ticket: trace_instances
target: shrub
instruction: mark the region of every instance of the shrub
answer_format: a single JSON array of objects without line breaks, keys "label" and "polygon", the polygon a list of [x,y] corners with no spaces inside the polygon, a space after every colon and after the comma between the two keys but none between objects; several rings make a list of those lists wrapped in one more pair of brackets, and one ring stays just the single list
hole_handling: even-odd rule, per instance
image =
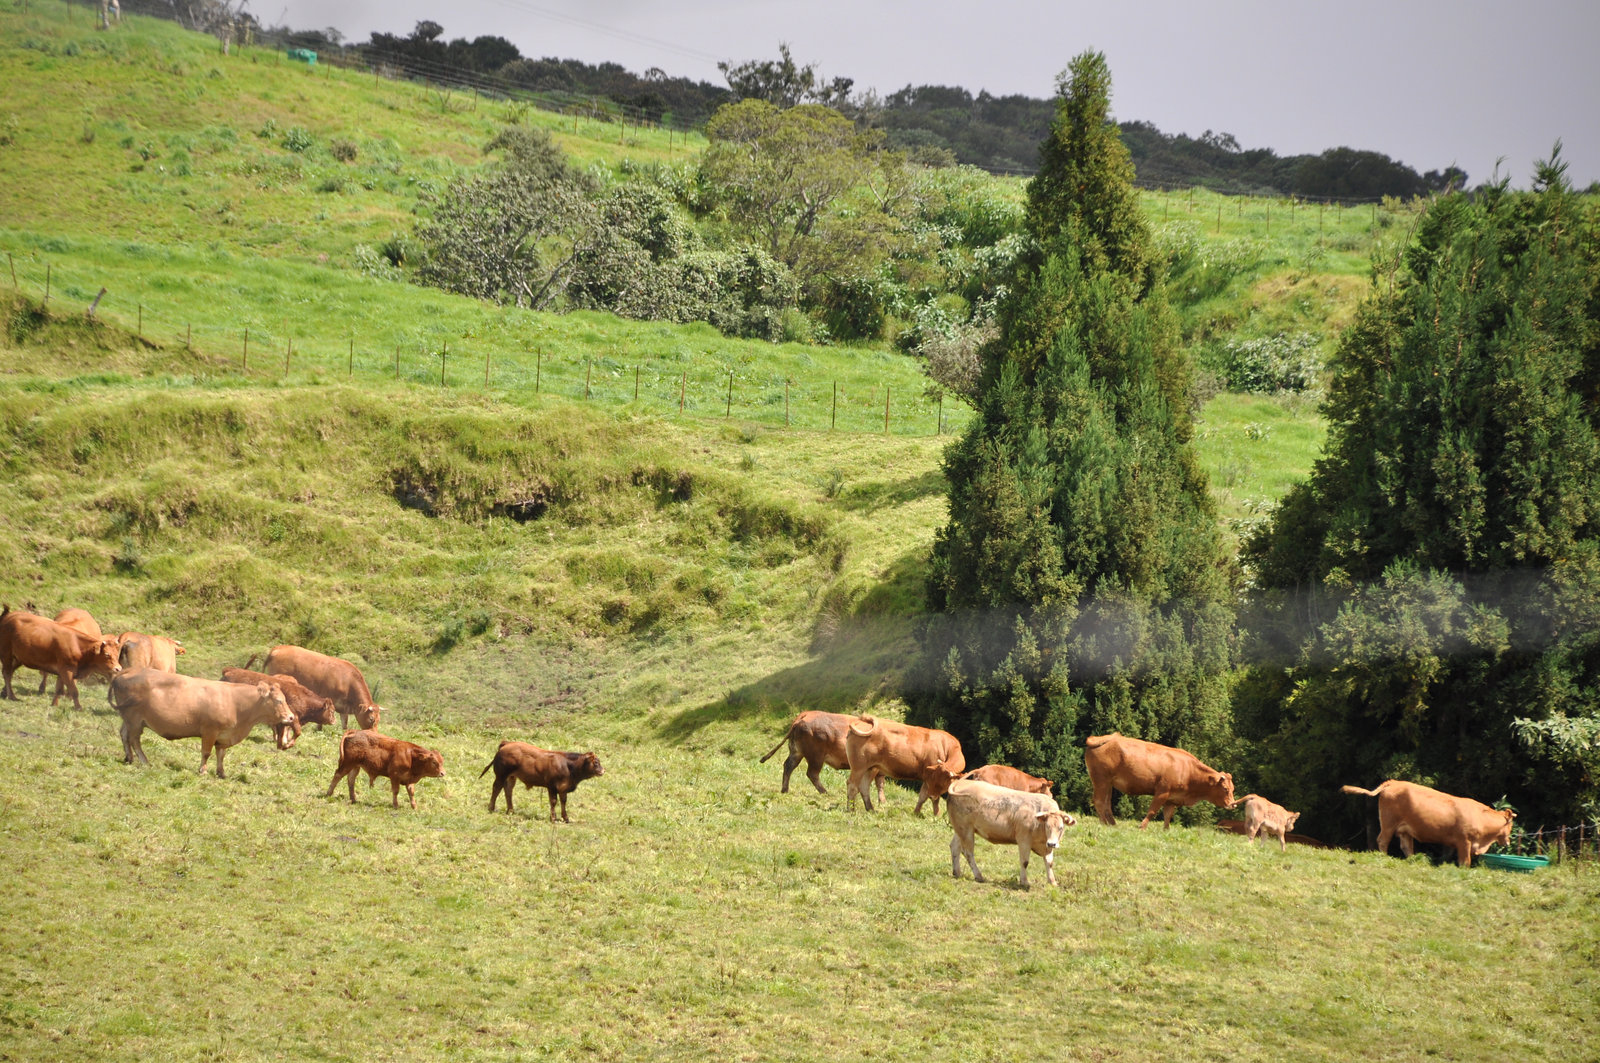
[{"label": "shrub", "polygon": [[820,302],[824,322],[831,336],[841,341],[878,339],[882,334],[887,314],[880,279],[872,276],[856,276],[844,278],[831,278],[826,282]]},{"label": "shrub", "polygon": [[284,135],[282,143],[287,150],[298,153],[303,153],[307,151],[314,145],[315,141],[311,133],[302,127],[297,126],[292,128]]},{"label": "shrub", "polygon": [[337,160],[344,163],[354,162],[358,156],[359,152],[357,145],[348,139],[336,138],[330,142],[329,149],[332,156]]},{"label": "shrub", "polygon": [[1301,392],[1314,386],[1321,368],[1318,346],[1321,338],[1311,333],[1281,334],[1247,340],[1230,340],[1211,350],[1202,360],[1204,367],[1222,377],[1233,392],[1268,393],[1279,391]]}]

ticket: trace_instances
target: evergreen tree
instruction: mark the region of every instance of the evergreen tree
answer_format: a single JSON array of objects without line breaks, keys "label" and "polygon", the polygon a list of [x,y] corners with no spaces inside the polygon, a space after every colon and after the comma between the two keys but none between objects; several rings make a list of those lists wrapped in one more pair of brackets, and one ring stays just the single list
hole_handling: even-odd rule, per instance
[{"label": "evergreen tree", "polygon": [[1262,589],[1249,630],[1254,668],[1238,699],[1241,729],[1261,742],[1262,783],[1289,798],[1329,833],[1359,834],[1364,807],[1337,797],[1342,782],[1369,786],[1392,775],[1491,801],[1505,794],[1527,816],[1554,821],[1600,813],[1600,788],[1591,769],[1600,681],[1600,415],[1594,385],[1600,365],[1600,251],[1594,210],[1570,191],[1558,153],[1539,167],[1533,191],[1512,193],[1504,181],[1472,197],[1451,194],[1432,203],[1402,257],[1375,271],[1375,290],[1334,356],[1326,454],[1244,553]]},{"label": "evergreen tree", "polygon": [[1054,125],[1029,192],[1026,224],[1030,240],[1000,311],[1000,338],[986,354],[977,418],[946,455],[951,517],[934,546],[929,591],[934,614],[922,632],[922,654],[908,695],[913,720],[951,729],[967,746],[969,759],[1008,763],[1053,778],[1064,800],[1089,800],[1081,749],[1087,734],[1113,731],[1218,754],[1228,738],[1225,689],[1231,586],[1205,481],[1190,445],[1188,371],[1161,284],[1158,262],[1132,186],[1133,169],[1109,115],[1110,77],[1103,55],[1087,52],[1074,60],[1059,83]]}]

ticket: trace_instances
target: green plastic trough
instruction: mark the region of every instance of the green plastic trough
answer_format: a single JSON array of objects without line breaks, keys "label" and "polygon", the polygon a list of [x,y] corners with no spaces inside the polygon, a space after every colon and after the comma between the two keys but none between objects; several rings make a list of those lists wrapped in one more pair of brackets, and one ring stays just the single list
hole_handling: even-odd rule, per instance
[{"label": "green plastic trough", "polygon": [[1502,853],[1491,853],[1480,856],[1479,862],[1485,866],[1501,870],[1528,873],[1547,867],[1550,859],[1545,856],[1526,856]]}]

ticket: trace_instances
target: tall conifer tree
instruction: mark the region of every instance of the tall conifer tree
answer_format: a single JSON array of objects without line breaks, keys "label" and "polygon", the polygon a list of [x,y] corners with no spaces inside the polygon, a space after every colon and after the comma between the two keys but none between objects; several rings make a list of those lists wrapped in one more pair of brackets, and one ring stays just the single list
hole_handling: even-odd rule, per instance
[{"label": "tall conifer tree", "polygon": [[1204,478],[1192,450],[1187,367],[1162,287],[1160,268],[1132,186],[1133,168],[1109,114],[1110,75],[1103,55],[1091,52],[1076,57],[1058,83],[1057,114],[1027,201],[1028,251],[1020,260],[1001,312],[1001,336],[986,354],[977,418],[945,455],[951,514],[934,547],[929,592],[934,613],[923,631],[922,656],[908,695],[912,720],[950,728],[968,745],[969,757],[1008,763],[1054,778],[1065,800],[1088,800],[1081,748],[1086,735],[1112,731],[1216,753],[1228,735],[1224,677],[1231,620],[1229,576]]}]

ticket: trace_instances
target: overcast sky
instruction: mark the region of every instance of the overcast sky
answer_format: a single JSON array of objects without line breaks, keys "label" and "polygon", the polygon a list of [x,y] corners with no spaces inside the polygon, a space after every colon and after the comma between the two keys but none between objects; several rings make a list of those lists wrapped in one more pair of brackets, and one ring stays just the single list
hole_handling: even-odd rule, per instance
[{"label": "overcast sky", "polygon": [[374,30],[405,35],[425,17],[444,25],[446,39],[492,34],[508,38],[526,55],[617,62],[637,73],[656,66],[671,75],[724,84],[716,61],[776,58],[778,42],[788,42],[796,60],[886,94],[910,84],[958,85],[976,91],[1050,97],[1056,76],[1074,55],[1089,47],[1106,52],[1114,78],[1112,108],[1117,119],[1150,121],[1167,133],[1230,132],[1245,148],[1268,147],[1285,156],[1344,145],[1383,152],[1422,171],[1458,164],[1475,184],[1489,176],[1498,158],[1519,187],[1559,137],[1576,185],[1600,179],[1600,0],[1345,0],[1339,3],[1068,0],[534,0],[255,0],[250,9],[264,22],[302,29],[337,28],[350,41],[365,41]]}]

